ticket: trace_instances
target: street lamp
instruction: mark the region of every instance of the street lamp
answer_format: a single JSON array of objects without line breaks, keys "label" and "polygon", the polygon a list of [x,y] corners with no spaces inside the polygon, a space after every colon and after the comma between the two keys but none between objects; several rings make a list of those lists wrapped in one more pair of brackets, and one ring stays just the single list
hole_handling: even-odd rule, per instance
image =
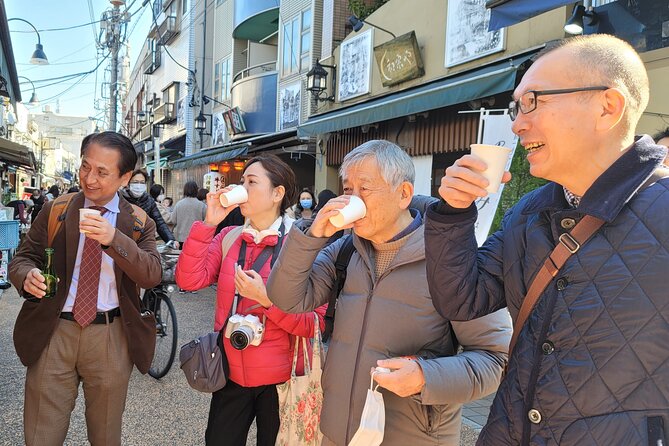
[{"label": "street lamp", "polygon": [[24,76],[18,76],[18,78],[22,78],[28,81],[31,85],[33,89],[33,90],[29,104],[33,106],[39,105],[39,101],[36,95],[34,83],[31,80]]},{"label": "street lamp", "polygon": [[[335,71],[336,67],[329,65],[323,65],[316,61],[316,63],[312,69],[306,74],[307,80],[307,89],[317,101],[327,101],[334,102],[334,93]],[[332,96],[326,97],[322,97],[321,95],[326,89],[328,72],[324,68],[328,68],[333,70],[333,78],[332,82],[333,86],[333,92]]]},{"label": "street lamp", "polygon": [[584,18],[589,18],[588,26],[592,26],[597,24],[599,20],[597,15],[592,6],[576,5],[573,10],[572,17],[564,24],[564,31],[569,34],[576,35],[582,34],[584,30]]},{"label": "street lamp", "polygon": [[9,22],[15,20],[21,21],[31,26],[36,33],[38,38],[38,42],[30,60],[30,63],[36,65],[45,65],[49,64],[46,54],[44,53],[39,32],[37,30],[34,25],[26,20],[19,18],[11,18],[6,21]]}]

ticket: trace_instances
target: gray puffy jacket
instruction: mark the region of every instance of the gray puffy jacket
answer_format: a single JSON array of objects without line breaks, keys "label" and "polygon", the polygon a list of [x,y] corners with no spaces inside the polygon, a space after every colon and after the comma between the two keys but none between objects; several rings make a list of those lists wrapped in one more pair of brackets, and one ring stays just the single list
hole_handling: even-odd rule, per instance
[{"label": "gray puffy jacket", "polygon": [[561,235],[586,214],[605,219],[606,223],[596,235],[571,257],[545,290],[519,336],[509,364],[508,372],[498,391],[487,424],[479,439],[478,445],[632,445],[667,444],[669,421],[669,301],[667,282],[669,278],[669,178],[635,193],[665,157],[667,151],[643,136],[594,182],[575,210],[568,206],[561,186],[551,183],[529,194],[506,214],[500,231],[491,236],[478,251],[474,234],[475,208],[460,214],[442,204],[427,212],[426,233],[428,277],[436,308],[446,317],[463,321],[506,306],[515,320],[529,284]]},{"label": "gray puffy jacket", "polygon": [[[423,230],[422,226],[409,236],[385,273],[374,284],[373,275],[372,245],[367,241],[354,236],[355,251],[348,266],[346,281],[338,302],[335,324],[322,379],[324,402],[321,417],[321,429],[326,437],[325,444],[346,445],[358,429],[367,391],[370,385],[370,370],[379,359],[409,355],[418,355],[433,359],[421,361],[426,383],[422,394],[403,399],[393,393],[380,388],[384,398],[386,414],[384,445],[457,445],[460,439],[461,403],[489,394],[496,389],[506,357],[510,335],[510,319],[505,310],[477,320],[451,324],[436,312],[429,295],[426,277]],[[267,284],[269,298],[282,310],[295,313],[306,312],[326,303],[335,280],[335,260],[343,240],[338,240],[326,247],[327,239],[309,237],[295,227],[288,235]],[[454,356],[458,340],[465,351]]]}]

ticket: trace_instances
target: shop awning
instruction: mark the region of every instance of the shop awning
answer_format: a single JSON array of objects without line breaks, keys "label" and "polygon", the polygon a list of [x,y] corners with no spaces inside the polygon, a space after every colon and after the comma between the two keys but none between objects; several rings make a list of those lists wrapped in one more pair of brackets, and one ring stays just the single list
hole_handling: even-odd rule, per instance
[{"label": "shop awning", "polygon": [[11,164],[21,165],[33,168],[35,163],[34,155],[28,147],[14,142],[4,138],[0,138],[0,161],[4,161]]},{"label": "shop awning", "polygon": [[516,24],[543,13],[569,4],[574,4],[576,0],[487,0],[486,7],[491,9],[491,13],[488,30],[493,31]]},{"label": "shop awning", "polygon": [[181,158],[172,162],[172,169],[184,169],[193,166],[212,163],[233,159],[247,154],[249,143],[243,143],[217,149],[205,150],[189,156]]},{"label": "shop awning", "polygon": [[[167,167],[168,163],[168,157],[161,157],[159,161],[159,166],[161,169]],[[146,163],[145,167],[149,174],[153,170],[155,165],[155,161],[150,161]]]},{"label": "shop awning", "polygon": [[340,108],[328,113],[311,117],[306,123],[298,127],[298,137],[306,137],[374,123],[444,107],[512,90],[515,84],[517,70],[521,64],[530,58],[533,54],[526,54],[465,73],[458,74],[453,76],[348,107]]},{"label": "shop awning", "polygon": [[173,169],[182,169],[198,165],[213,163],[234,159],[255,152],[267,150],[278,147],[290,147],[304,143],[297,138],[295,129],[282,131],[258,135],[238,141],[234,141],[221,146],[217,146],[205,149],[195,154],[170,162]]}]

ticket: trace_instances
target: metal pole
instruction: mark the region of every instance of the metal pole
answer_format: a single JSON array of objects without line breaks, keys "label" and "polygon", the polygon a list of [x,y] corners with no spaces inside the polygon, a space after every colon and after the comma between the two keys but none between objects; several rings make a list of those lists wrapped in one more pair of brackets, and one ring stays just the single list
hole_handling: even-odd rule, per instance
[{"label": "metal pole", "polygon": [[151,134],[153,135],[154,155],[154,184],[162,184],[161,178],[160,155],[160,139],[159,135],[156,135],[157,127],[153,126],[152,132],[156,132]]},{"label": "metal pole", "polygon": [[[202,71],[202,78],[200,92],[200,110],[204,109],[204,105],[202,101],[202,97],[204,96],[205,76],[206,71],[204,66],[206,59],[206,42],[207,44],[206,35],[206,29],[207,7],[207,2],[208,1],[204,0],[203,26],[203,42],[202,49],[203,47],[202,59],[202,63],[200,68]],[[203,147],[203,133],[201,130],[200,135],[200,151]]]},{"label": "metal pole", "polygon": [[110,94],[110,111],[109,130],[116,131],[117,116],[118,86],[118,57],[120,45],[120,20],[121,19],[119,2],[115,2],[113,7],[111,21],[112,33],[110,45],[111,45],[111,71]]}]

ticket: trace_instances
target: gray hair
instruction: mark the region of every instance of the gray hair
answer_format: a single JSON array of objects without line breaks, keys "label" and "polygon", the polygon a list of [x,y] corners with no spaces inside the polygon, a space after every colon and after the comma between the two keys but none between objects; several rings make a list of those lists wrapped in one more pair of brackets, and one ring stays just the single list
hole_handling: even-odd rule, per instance
[{"label": "gray hair", "polygon": [[407,181],[414,185],[415,177],[415,168],[410,156],[405,151],[395,144],[385,140],[370,140],[357,147],[345,156],[339,171],[339,175],[343,178],[346,171],[353,167],[360,165],[363,161],[369,158],[374,158],[379,168],[381,175],[386,183],[395,188],[399,187],[401,183]]}]

